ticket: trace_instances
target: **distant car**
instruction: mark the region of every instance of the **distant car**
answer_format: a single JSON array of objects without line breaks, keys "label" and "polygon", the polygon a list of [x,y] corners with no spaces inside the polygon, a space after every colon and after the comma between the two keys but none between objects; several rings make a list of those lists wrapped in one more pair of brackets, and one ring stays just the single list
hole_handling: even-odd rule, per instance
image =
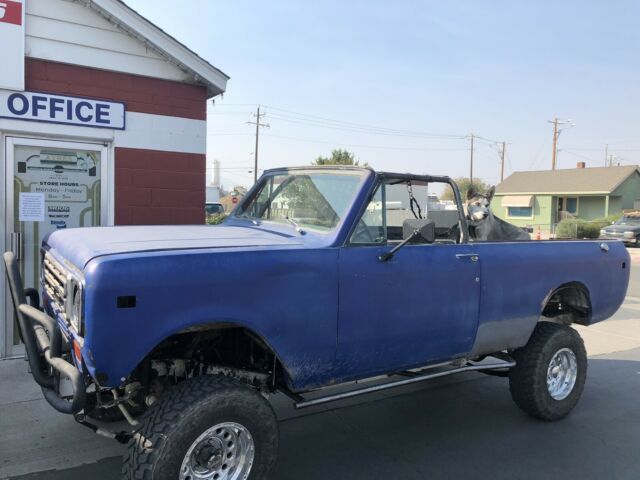
[{"label": "distant car", "polygon": [[205,206],[205,211],[207,216],[210,215],[216,215],[223,214],[224,212],[224,207],[221,203],[215,202],[208,202]]},{"label": "distant car", "polygon": [[600,230],[600,239],[621,239],[625,244],[640,245],[640,214],[637,215],[625,215],[612,224]]}]

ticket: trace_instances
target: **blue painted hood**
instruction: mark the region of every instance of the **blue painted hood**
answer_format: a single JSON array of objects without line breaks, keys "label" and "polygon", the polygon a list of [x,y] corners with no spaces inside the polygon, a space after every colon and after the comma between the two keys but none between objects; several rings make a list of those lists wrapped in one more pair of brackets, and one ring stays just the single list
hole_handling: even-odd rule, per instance
[{"label": "blue painted hood", "polygon": [[268,230],[239,226],[223,226],[196,225],[194,226],[142,226],[98,227],[57,230],[44,239],[44,243],[62,257],[82,270],[91,259],[100,256],[147,251],[215,248],[285,246],[302,245],[300,238]]}]

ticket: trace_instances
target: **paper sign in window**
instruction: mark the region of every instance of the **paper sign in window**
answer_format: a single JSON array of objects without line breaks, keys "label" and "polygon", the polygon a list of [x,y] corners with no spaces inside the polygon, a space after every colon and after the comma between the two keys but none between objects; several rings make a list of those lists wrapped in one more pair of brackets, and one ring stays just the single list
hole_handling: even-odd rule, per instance
[{"label": "paper sign in window", "polygon": [[44,193],[37,193],[21,192],[19,195],[19,221],[24,222],[40,222],[44,221],[45,213],[45,197]]}]

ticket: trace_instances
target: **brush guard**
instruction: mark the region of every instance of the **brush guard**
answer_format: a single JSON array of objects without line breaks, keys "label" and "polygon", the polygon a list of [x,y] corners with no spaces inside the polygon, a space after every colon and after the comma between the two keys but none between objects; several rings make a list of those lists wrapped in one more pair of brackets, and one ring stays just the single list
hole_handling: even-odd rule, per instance
[{"label": "brush guard", "polygon": [[[84,379],[80,371],[71,363],[61,357],[62,344],[63,340],[61,331],[55,320],[40,309],[38,292],[34,289],[24,289],[23,282],[20,273],[17,259],[13,252],[6,252],[3,256],[8,282],[21,339],[25,345],[26,355],[34,380],[39,384],[46,400],[53,408],[62,413],[75,414],[83,409],[86,398],[86,388]],[[60,393],[60,377],[65,377],[69,379],[74,393],[69,397],[63,397]]]}]

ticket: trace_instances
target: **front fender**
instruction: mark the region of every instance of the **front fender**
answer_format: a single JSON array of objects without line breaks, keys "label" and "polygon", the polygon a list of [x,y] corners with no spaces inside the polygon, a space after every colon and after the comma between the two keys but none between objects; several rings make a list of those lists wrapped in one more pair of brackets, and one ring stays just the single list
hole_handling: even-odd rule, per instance
[{"label": "front fender", "polygon": [[[232,323],[254,332],[271,347],[287,370],[295,388],[307,388],[325,383],[330,376],[335,356],[337,328],[338,287],[337,278],[337,250],[328,248],[249,251],[152,252],[146,255],[122,255],[98,258],[90,262],[85,272],[85,309],[86,327],[85,350],[89,370],[102,386],[116,386],[123,382],[144,357],[166,338],[178,332],[197,325]],[[117,308],[117,296],[136,296],[135,308]]]}]

